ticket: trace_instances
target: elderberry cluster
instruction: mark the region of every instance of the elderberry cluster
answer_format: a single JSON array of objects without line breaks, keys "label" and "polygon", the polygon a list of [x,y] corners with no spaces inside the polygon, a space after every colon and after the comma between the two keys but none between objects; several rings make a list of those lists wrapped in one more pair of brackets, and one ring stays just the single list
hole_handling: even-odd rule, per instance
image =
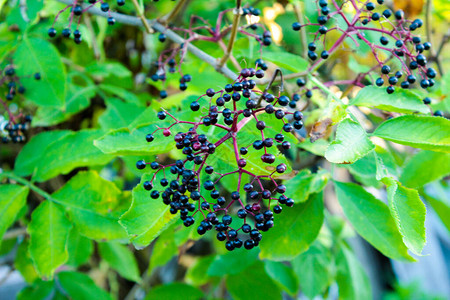
[{"label": "elderberry cluster", "polygon": [[[317,0],[318,12],[317,23],[300,24],[298,21],[292,24],[293,30],[298,31],[305,26],[319,26],[318,30],[313,41],[308,44],[308,56],[313,62],[319,58],[316,42],[322,40],[323,46],[319,56],[323,60],[328,58],[335,49],[342,43],[344,39],[339,39],[329,50],[325,49],[325,36],[331,30],[337,30],[342,32],[344,36],[350,37],[356,45],[362,41],[370,47],[378,65],[358,79],[363,80],[365,76],[379,68],[381,76],[374,81],[377,86],[382,86],[387,82],[387,93],[393,93],[397,84],[406,89],[417,82],[424,89],[431,87],[435,84],[436,71],[432,68],[427,67],[427,59],[424,53],[431,49],[431,42],[422,42],[421,38],[412,33],[423,25],[423,21],[419,19],[412,21],[405,19],[404,11],[400,10],[393,12],[388,8],[378,13],[376,4],[372,2],[363,3],[352,1],[356,13],[353,19],[347,19],[342,9],[343,5],[330,8],[327,0]],[[331,10],[335,10],[333,17],[340,16],[347,25],[345,30],[336,25],[330,29],[326,26],[329,22]],[[378,42],[369,41],[365,34],[372,31],[382,35]],[[395,62],[391,63],[392,59],[398,60],[401,65],[400,69],[394,70]],[[388,59],[382,59],[381,52],[389,55]],[[383,4],[384,0],[378,0],[378,4]],[[354,39],[354,35],[358,40]]]},{"label": "elderberry cluster", "polygon": [[[8,64],[3,70],[0,70],[0,88],[5,95],[5,102],[1,96],[0,101],[8,116],[6,120],[4,116],[0,116],[0,135],[3,143],[7,143],[11,141],[15,143],[25,142],[24,132],[30,127],[31,120],[31,116],[20,113],[16,115],[12,111],[10,103],[20,94],[24,94],[26,92],[26,88],[21,84],[20,77],[16,75],[16,70],[12,64]],[[35,80],[40,80],[41,78],[40,72],[32,75]],[[18,107],[14,104],[12,105]]]},{"label": "elderberry cluster", "polygon": [[[74,0],[72,4],[68,5],[58,13],[53,22],[52,27],[48,29],[48,34],[50,38],[56,37],[57,31],[54,27],[57,20],[60,15],[67,10],[70,9],[69,22],[68,26],[61,31],[61,35],[66,38],[70,38],[72,34],[71,28],[75,17],[79,18],[76,25],[76,28],[73,32],[73,36],[75,44],[80,44],[82,41],[82,34],[79,28],[83,13],[87,11],[90,8],[94,6],[99,2],[101,11],[108,13],[107,21],[109,25],[114,25],[116,21],[111,15],[110,7],[108,3],[103,0],[87,0],[90,5],[84,6],[82,4],[83,1]],[[121,6],[125,5],[125,0],[117,0],[117,5]]]},{"label": "elderberry cluster", "polygon": [[[262,238],[262,233],[271,229],[274,225],[274,215],[282,212],[284,206],[294,206],[294,200],[286,196],[286,186],[277,182],[276,177],[286,172],[289,167],[284,163],[278,163],[268,173],[258,174],[248,166],[249,155],[259,157],[264,166],[274,164],[280,152],[290,148],[291,144],[285,135],[301,128],[303,115],[300,111],[292,111],[287,107],[291,101],[286,95],[276,95],[258,90],[255,82],[252,78],[262,78],[266,75],[263,69],[265,64],[260,59],[256,64],[262,68],[248,68],[241,70],[239,77],[232,83],[228,84],[221,90],[207,89],[205,94],[190,103],[190,108],[195,113],[201,115],[199,120],[186,121],[177,119],[173,114],[165,111],[158,112],[157,116],[160,120],[173,119],[170,126],[157,129],[145,137],[147,142],[151,143],[157,138],[156,133],[162,131],[163,136],[168,137],[172,135],[172,126],[183,125],[189,128],[172,136],[176,147],[185,157],[167,165],[139,160],[135,166],[142,171],[148,164],[154,173],[151,180],[143,182],[143,188],[149,191],[152,199],[161,198],[163,203],[170,206],[171,214],[178,214],[186,227],[193,226],[197,218],[197,232],[201,235],[214,229],[218,240],[225,241],[225,246],[229,251],[239,248],[251,249],[259,244]],[[230,150],[220,150],[225,144],[232,145],[234,156],[234,171],[222,170],[214,163]],[[225,190],[221,180],[227,176],[233,176],[236,188],[227,186],[227,190],[235,190],[230,193]],[[272,117],[280,121],[280,128],[276,129],[270,124],[270,131],[263,117]],[[262,138],[248,144],[249,129]],[[157,183],[156,178],[158,173],[164,177]],[[210,126],[215,128],[218,133],[211,134]],[[207,105],[200,104],[206,99]],[[241,187],[246,193],[240,193]]]}]

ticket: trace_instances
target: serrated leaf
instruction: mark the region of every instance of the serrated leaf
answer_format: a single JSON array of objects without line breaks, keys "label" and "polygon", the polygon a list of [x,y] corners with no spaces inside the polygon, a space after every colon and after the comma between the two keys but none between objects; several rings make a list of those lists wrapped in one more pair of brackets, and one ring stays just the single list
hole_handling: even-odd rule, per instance
[{"label": "serrated leaf", "polygon": [[269,261],[264,261],[265,271],[282,289],[286,291],[291,295],[295,295],[298,290],[298,280],[292,269],[286,265],[280,262]]},{"label": "serrated leaf", "polygon": [[290,260],[308,249],[311,244],[316,238],[322,225],[324,216],[323,211],[323,193],[318,193],[310,196],[307,202],[296,204],[291,208],[284,208],[282,216],[275,219],[276,225],[272,229],[264,234],[263,239],[260,243],[261,252],[259,257],[277,261]]},{"label": "serrated leaf", "polygon": [[307,169],[303,169],[293,178],[286,181],[284,184],[286,187],[286,193],[284,194],[286,197],[294,199],[295,203],[301,203],[306,201],[311,194],[321,192],[326,185],[331,175],[325,170],[320,170],[316,173],[311,173],[311,171]]},{"label": "serrated leaf", "polygon": [[365,131],[360,124],[348,118],[339,123],[337,128],[335,140],[329,145],[325,153],[325,158],[330,162],[342,164],[349,164],[354,162],[363,157],[373,150],[375,146],[369,139]]},{"label": "serrated leaf", "polygon": [[40,159],[36,168],[33,178],[35,181],[42,182],[52,178],[60,174],[67,174],[76,167],[87,166],[94,166],[103,165],[109,162],[114,157],[103,153],[93,145],[93,141],[102,135],[102,131],[96,130],[82,130],[77,132],[73,132],[59,139],[49,147],[43,158]]},{"label": "serrated leaf", "polygon": [[373,107],[383,110],[402,113],[409,113],[418,112],[425,113],[429,112],[429,108],[424,104],[419,96],[410,90],[396,89],[394,93],[390,94],[386,93],[384,88],[381,88],[373,86],[367,86],[360,90],[355,98],[351,101],[350,105]]},{"label": "serrated leaf", "polygon": [[406,162],[399,180],[405,186],[413,188],[418,188],[428,183],[442,178],[450,174],[450,153],[445,153],[429,151],[421,151]]},{"label": "serrated leaf", "polygon": [[342,244],[336,257],[337,273],[336,279],[339,289],[339,295],[341,299],[350,299],[361,300],[372,299],[371,287],[369,279],[365,271],[358,260],[352,252],[348,249],[346,245]]},{"label": "serrated leaf", "polygon": [[[258,299],[269,299],[273,300],[282,299],[282,295],[281,291],[275,282],[265,273],[264,264],[260,261],[257,262],[246,268],[245,270],[238,274],[228,276],[226,280],[226,286],[233,299],[237,300]],[[250,287],[261,287],[259,288],[248,288]]]},{"label": "serrated leaf", "polygon": [[18,214],[21,210],[26,204],[26,200],[29,192],[29,188],[24,186],[9,184],[0,185],[0,245],[3,236],[7,229],[14,223],[16,219]]},{"label": "serrated leaf", "polygon": [[148,245],[168,226],[175,220],[175,215],[170,214],[169,207],[162,203],[161,199],[153,199],[149,196],[149,192],[142,187],[143,182],[151,179],[151,174],[145,174],[141,179],[141,183],[133,189],[132,196],[132,204],[128,211],[121,216],[120,223],[128,234],[136,248],[142,248]]},{"label": "serrated leaf", "polygon": [[67,218],[62,207],[48,200],[43,202],[33,211],[30,224],[27,229],[30,235],[30,242],[29,251],[37,271],[41,277],[47,278],[51,278],[55,270],[61,265],[66,262],[68,258],[67,243],[67,239],[72,225]]},{"label": "serrated leaf", "polygon": [[[14,61],[17,67],[17,71],[21,78],[21,82],[26,88],[25,97],[39,105],[46,106],[63,106],[64,104],[66,89],[66,75],[64,66],[62,62],[58,51],[53,45],[46,41],[41,39],[25,37],[19,45],[14,55]],[[40,73],[41,79],[36,81],[33,76],[29,76],[36,73]]]},{"label": "serrated leaf", "polygon": [[66,271],[58,273],[57,279],[61,287],[64,291],[66,295],[73,299],[85,299],[108,300],[114,299],[104,290],[97,286],[93,280],[88,276],[82,273],[69,271]]},{"label": "serrated leaf", "polygon": [[311,299],[320,294],[328,287],[331,282],[331,277],[332,263],[333,263],[331,254],[329,250],[319,242],[315,242],[307,251],[301,254],[294,259],[293,258],[292,265],[293,269],[299,280],[301,290],[305,295]]},{"label": "serrated leaf", "polygon": [[138,267],[136,259],[131,251],[127,247],[116,242],[110,242],[106,243],[100,243],[98,244],[100,256],[115,270],[119,273],[122,277],[132,281],[139,282],[140,280],[140,276]]},{"label": "serrated leaf", "polygon": [[304,71],[308,68],[308,62],[300,56],[286,52],[270,52],[264,51],[263,55],[263,59],[271,62],[280,67],[296,73]]},{"label": "serrated leaf", "polygon": [[402,237],[399,232],[386,204],[385,204],[366,191],[359,185],[352,183],[347,183],[335,181],[335,187],[338,200],[343,209],[345,215],[358,233],[366,240],[382,253],[388,257],[395,259],[401,259],[414,260],[407,252],[407,247],[403,244]]},{"label": "serrated leaf", "polygon": [[157,300],[164,299],[171,300],[169,299],[198,300],[203,299],[204,295],[200,290],[194,287],[183,283],[175,282],[171,283],[157,286],[151,289],[144,299],[145,300]]},{"label": "serrated leaf", "polygon": [[80,234],[92,239],[101,240],[127,240],[127,235],[123,228],[118,223],[119,218],[129,206],[129,201],[125,198],[121,198],[120,190],[111,182],[102,178],[94,171],[80,172],[69,180],[62,188],[55,192],[52,196],[60,202],[65,208],[71,220],[75,225]]},{"label": "serrated leaf", "polygon": [[[102,128],[106,130],[119,128],[126,127],[141,113],[143,108],[132,103],[127,103],[115,98],[110,98],[106,100],[107,108],[103,114],[99,118],[99,122]],[[144,139],[141,143],[145,144]]]},{"label": "serrated leaf", "polygon": [[63,137],[72,133],[68,130],[42,132],[32,137],[30,141],[24,146],[17,157],[15,161],[14,169],[14,173],[20,176],[27,176],[31,175],[35,172],[39,165],[42,159],[48,151],[49,147],[58,140]]},{"label": "serrated leaf", "polygon": [[423,116],[411,115],[405,115],[383,122],[375,131],[372,135],[400,144],[406,145],[417,148],[442,152],[450,152],[450,124],[450,120],[442,117]]},{"label": "serrated leaf", "polygon": [[403,238],[405,244],[415,255],[420,255],[426,243],[425,224],[426,208],[421,200],[417,191],[416,190],[404,187],[397,181],[391,180],[387,180],[387,189],[389,208],[399,230]]}]

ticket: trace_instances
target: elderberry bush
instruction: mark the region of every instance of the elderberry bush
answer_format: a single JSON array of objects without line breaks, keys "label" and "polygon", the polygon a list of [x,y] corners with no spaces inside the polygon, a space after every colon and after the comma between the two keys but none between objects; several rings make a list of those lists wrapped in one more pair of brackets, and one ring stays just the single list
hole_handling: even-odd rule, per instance
[{"label": "elderberry bush", "polygon": [[[285,95],[275,95],[255,89],[255,78],[262,79],[265,74],[262,68],[244,68],[234,82],[224,86],[222,90],[207,89],[205,94],[190,104],[190,109],[201,117],[199,121],[189,121],[179,120],[167,111],[159,111],[156,116],[161,120],[172,119],[172,124],[164,128],[159,128],[145,137],[146,141],[151,144],[155,139],[172,137],[176,147],[184,156],[170,165],[161,165],[157,161],[149,162],[140,159],[135,166],[142,170],[149,166],[154,171],[152,180],[143,182],[144,189],[149,190],[151,199],[162,199],[163,203],[170,206],[170,213],[178,214],[186,227],[193,226],[197,218],[197,232],[202,235],[211,230],[217,231],[216,238],[220,241],[225,241],[225,247],[230,251],[237,248],[251,249],[259,244],[263,236],[261,232],[269,231],[276,222],[274,215],[281,213],[284,206],[290,207],[294,206],[294,200],[285,196],[286,186],[275,181],[276,175],[285,173],[288,167],[285,163],[276,164],[268,175],[255,173],[247,165],[246,157],[252,153],[259,156],[262,165],[273,165],[280,150],[288,150],[291,146],[290,142],[285,140],[285,135],[290,135],[296,129],[301,129],[303,114],[299,111],[291,111],[287,107],[291,100]],[[208,163],[217,155],[216,150],[228,142],[233,144],[235,162],[235,170],[227,173],[221,173]],[[250,145],[238,145],[239,135],[246,134],[241,131],[248,123],[250,119],[254,119],[256,129],[261,136]],[[222,193],[221,180],[227,176],[237,177],[235,190],[230,195]],[[274,115],[279,122],[279,128],[272,128],[270,133],[278,132],[272,136],[268,134],[265,122],[261,120],[264,115]],[[172,133],[179,124],[190,125],[187,131]],[[217,127],[221,134],[208,135],[208,127]],[[155,182],[156,175],[160,172],[165,173],[159,182]],[[233,216],[243,220],[243,225],[236,225]],[[208,98],[207,105],[203,106],[198,102],[203,98]],[[257,66],[264,63],[259,60]]]},{"label": "elderberry bush", "polygon": [[[424,41],[415,31],[423,26],[423,22],[420,18],[412,21],[405,18],[405,14],[402,10],[392,11],[384,6],[384,1],[370,2],[363,2],[355,1],[345,2],[339,5],[334,0],[330,3],[326,0],[316,0],[318,14],[315,22],[310,22],[303,24],[296,22],[292,24],[292,29],[296,31],[305,30],[304,27],[309,26],[318,27],[313,39],[308,45],[308,58],[314,62],[313,66],[330,57],[343,43],[345,39],[350,39],[358,49],[362,42],[369,47],[376,62],[367,72],[361,74],[354,80],[343,81],[342,83],[363,86],[368,79],[377,86],[383,86],[387,85],[386,92],[391,95],[395,90],[395,85],[407,90],[417,84],[424,89],[434,86],[437,73],[435,69],[427,65],[428,61],[426,55],[430,50],[432,46],[429,41]],[[324,42],[328,33],[333,30],[340,31],[340,36],[328,50]],[[353,16],[349,16],[344,10],[345,6],[349,6],[356,11]],[[378,41],[371,39],[372,33],[382,34]],[[342,28],[341,24],[347,24]]]}]

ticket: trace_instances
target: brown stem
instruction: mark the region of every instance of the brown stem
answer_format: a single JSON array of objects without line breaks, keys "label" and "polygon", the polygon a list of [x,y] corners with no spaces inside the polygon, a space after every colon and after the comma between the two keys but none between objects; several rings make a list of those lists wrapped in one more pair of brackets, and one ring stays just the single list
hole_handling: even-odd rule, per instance
[{"label": "brown stem", "polygon": [[171,12],[162,18],[160,19],[161,23],[168,25],[179,13],[180,12],[187,1],[188,0],[179,0],[177,4]]},{"label": "brown stem", "polygon": [[236,37],[237,34],[240,17],[242,12],[241,7],[241,0],[236,0],[236,7],[234,11],[234,15],[230,38],[227,49],[224,55],[220,61],[218,65],[219,68],[223,67],[226,62],[229,58],[231,54]]},{"label": "brown stem", "polygon": [[280,90],[282,93],[284,85],[284,80],[283,75],[281,69],[277,68],[274,73],[268,84],[258,100],[258,106],[261,104],[262,98],[265,93],[270,89],[276,78],[279,73],[280,75],[281,81]]},{"label": "brown stem", "polygon": [[145,17],[137,0],[132,0],[134,6],[137,12],[138,16],[142,23],[145,28],[145,29],[147,33],[151,33],[155,32],[153,30],[148,23],[146,18]]}]

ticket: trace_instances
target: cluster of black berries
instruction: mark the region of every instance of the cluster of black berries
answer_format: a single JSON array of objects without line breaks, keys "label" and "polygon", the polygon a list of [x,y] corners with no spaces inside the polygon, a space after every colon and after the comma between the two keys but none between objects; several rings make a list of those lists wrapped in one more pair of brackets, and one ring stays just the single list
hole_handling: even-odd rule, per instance
[{"label": "cluster of black berries", "polygon": [[[432,47],[430,42],[422,42],[420,37],[414,35],[411,33],[423,25],[422,20],[418,19],[411,21],[405,19],[403,10],[399,10],[394,13],[390,10],[386,9],[381,13],[375,12],[376,4],[372,2],[367,2],[357,7],[357,17],[352,20],[345,19],[349,26],[343,34],[347,36],[355,36],[360,40],[366,43],[371,49],[381,69],[381,77],[375,80],[376,86],[383,86],[387,81],[388,85],[386,90],[389,94],[393,93],[398,82],[402,88],[407,89],[417,81],[423,89],[431,87],[435,84],[436,71],[432,68],[427,68],[427,59],[424,53]],[[292,28],[296,31],[300,30],[304,26],[319,26],[318,32],[322,35],[326,34],[328,30],[326,24],[329,18],[328,0],[319,0],[318,3],[321,9],[316,23],[301,24],[297,22],[293,23]],[[308,57],[313,61],[317,60],[319,56],[316,52],[317,46],[315,42],[321,38],[317,33],[314,41],[308,44]],[[366,38],[365,31],[375,31],[382,34],[379,43],[373,43]],[[392,70],[387,62],[393,58],[399,60],[402,66],[400,70]],[[381,28],[364,26],[373,22],[377,22],[382,20],[388,21]],[[388,52],[391,56],[383,62],[378,54],[379,51]],[[320,54],[320,59],[327,59],[330,55],[329,51],[323,49]],[[378,0],[377,4],[383,4],[385,1]],[[421,78],[419,82],[414,72]],[[337,49],[336,45],[333,45],[331,49]],[[385,29],[387,23],[390,29]],[[389,43],[394,46],[388,47]],[[390,20],[393,15],[394,20]],[[342,10],[342,6],[338,9]]]},{"label": "cluster of black berries", "polygon": [[[24,94],[26,90],[24,86],[20,82],[20,78],[16,75],[16,71],[13,66],[9,65],[1,72],[0,79],[0,86],[6,86],[6,91],[5,100],[12,101],[17,94]],[[41,79],[40,73],[36,73],[32,75],[36,81]]]},{"label": "cluster of black berries", "polygon": [[[5,121],[0,124],[0,131],[1,135],[2,143],[6,144],[12,141],[14,143],[20,143],[25,141],[24,133],[29,129],[32,119],[31,115],[22,116],[21,114],[20,118],[15,117],[15,123],[9,121]],[[18,118],[21,121],[17,122]]]},{"label": "cluster of black berries", "polygon": [[[198,233],[202,235],[213,229],[217,230],[216,237],[219,241],[226,241],[225,246],[229,251],[239,248],[251,249],[259,244],[262,238],[261,232],[269,231],[274,225],[274,214],[282,213],[282,206],[293,206],[294,200],[285,196],[286,187],[275,180],[275,174],[286,173],[287,167],[284,163],[278,163],[271,174],[253,174],[247,166],[247,154],[252,151],[261,152],[260,156],[262,163],[273,164],[276,160],[276,154],[281,150],[290,148],[291,144],[285,140],[285,135],[303,126],[302,120],[303,116],[300,111],[290,111],[288,107],[290,99],[285,95],[276,96],[255,89],[255,82],[252,78],[264,78],[264,69],[245,68],[233,84],[228,84],[219,92],[209,88],[205,94],[190,104],[191,111],[204,111],[199,121],[180,121],[171,113],[162,110],[156,115],[161,121],[170,118],[174,121],[169,127],[159,128],[145,137],[148,143],[154,142],[156,133],[161,131],[165,138],[172,135],[171,128],[179,123],[191,126],[187,131],[174,134],[175,145],[185,157],[167,165],[163,165],[155,161],[151,162],[137,161],[136,168],[143,170],[148,164],[154,172],[152,179],[143,183],[143,188],[150,191],[150,197],[154,199],[161,198],[164,204],[169,205],[171,214],[179,213],[181,219],[187,228],[195,223],[195,216],[199,217],[201,221],[196,224]],[[216,155],[224,155],[217,151],[226,142],[233,144],[236,168],[233,172],[222,173],[211,165],[211,160]],[[261,118],[266,114],[273,115],[282,122],[281,130],[272,137],[265,133],[266,124]],[[249,135],[240,131],[245,126],[256,126],[256,132],[260,132],[261,138],[250,144],[238,145],[241,141],[239,135]],[[221,188],[220,181],[224,176],[236,176],[237,188],[229,194]],[[205,134],[212,125],[224,130],[220,133],[209,137]],[[164,176],[157,184],[155,177],[160,171]],[[205,98],[210,102],[207,106],[199,103]],[[239,191],[241,187],[247,193],[243,196]],[[264,63],[258,60],[257,65],[262,67]],[[251,178],[247,183],[243,183],[244,178]],[[252,118],[256,121],[255,125],[249,122]]]},{"label": "cluster of black berries", "polygon": [[[70,14],[69,23],[68,27],[63,29],[61,33],[63,37],[68,38],[71,36],[72,32],[70,28],[71,27],[74,16],[78,16],[78,20],[76,28],[73,32],[74,42],[79,45],[82,41],[82,36],[81,32],[78,28],[81,21],[81,17],[83,13],[91,7],[100,2],[100,10],[109,14],[107,21],[109,25],[114,25],[116,21],[110,14],[110,7],[108,3],[101,0],[87,0],[91,5],[84,7],[79,3],[81,1],[75,1],[59,12],[53,23],[52,27],[48,29],[48,33],[49,37],[53,38],[57,35],[57,31],[54,26],[60,14],[70,8]],[[125,0],[117,0],[117,4],[122,7],[125,3]]]}]

